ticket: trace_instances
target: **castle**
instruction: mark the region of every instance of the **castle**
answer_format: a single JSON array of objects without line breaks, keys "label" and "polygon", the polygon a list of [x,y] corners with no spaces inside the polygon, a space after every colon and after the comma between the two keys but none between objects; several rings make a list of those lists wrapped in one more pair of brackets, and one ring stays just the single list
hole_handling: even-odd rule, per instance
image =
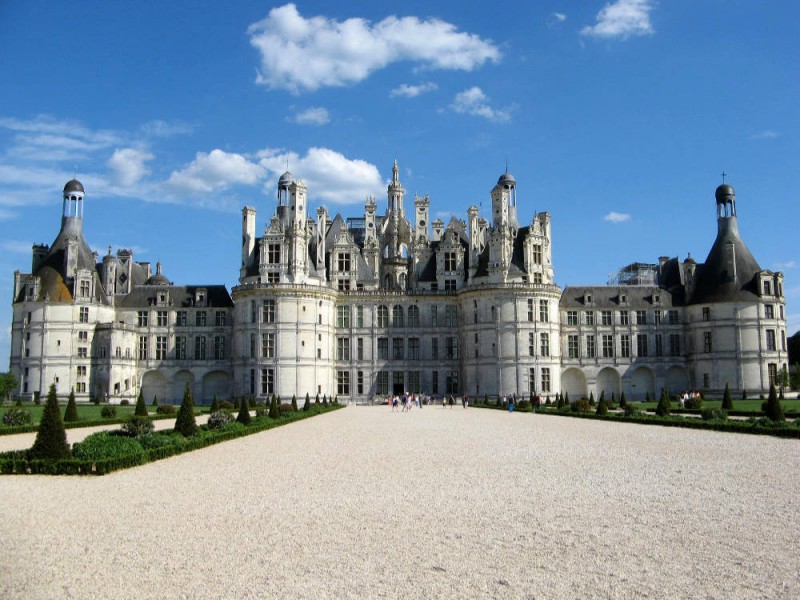
[{"label": "castle", "polygon": [[310,215],[305,183],[288,172],[279,177],[275,210],[259,237],[254,207],[243,208],[240,283],[229,292],[224,285],[174,285],[161,271],[122,249],[101,258],[90,250],[83,236],[84,188],[75,178],[64,186],[61,229],[52,245],[33,245],[31,274],[15,273],[10,369],[18,378],[20,396],[41,396],[53,382],[62,395],[73,389],[79,400],[133,401],[141,390],[147,399],[178,402],[187,383],[200,401],[235,396],[338,396],[341,401],[367,401],[393,393],[495,395],[568,392],[572,398],[605,392],[640,400],[664,388],[676,392],[692,388],[720,394],[727,383],[734,392],[763,393],[787,364],[783,274],[761,269],[739,235],[734,190],[725,183],[716,189],[718,235],[704,263],[663,257],[655,264],[631,264],[611,285],[558,287],[553,280],[551,216],[542,211],[523,224],[517,212],[517,183],[511,174],[504,172],[491,191],[491,222],[481,217],[477,206],[467,208],[467,220],[430,221],[430,197],[414,196],[412,215],[405,214],[404,190],[395,161],[383,215],[374,198],[367,198],[362,218],[331,217],[324,207]]}]

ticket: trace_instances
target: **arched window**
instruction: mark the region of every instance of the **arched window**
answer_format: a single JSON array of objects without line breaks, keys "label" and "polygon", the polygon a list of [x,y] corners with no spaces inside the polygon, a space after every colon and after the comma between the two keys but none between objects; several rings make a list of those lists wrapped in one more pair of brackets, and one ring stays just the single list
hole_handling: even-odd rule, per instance
[{"label": "arched window", "polygon": [[378,327],[388,327],[389,323],[389,315],[388,308],[382,305],[378,306],[377,313],[377,323]]},{"label": "arched window", "polygon": [[393,280],[391,274],[387,274],[384,279],[384,288],[387,289],[391,289],[393,286]]},{"label": "arched window", "polygon": [[399,275],[399,287],[401,290],[405,290],[407,286],[407,276],[404,272]]},{"label": "arched window", "polygon": [[419,327],[419,307],[415,305],[411,305],[408,309],[408,327]]},{"label": "arched window", "polygon": [[392,318],[392,326],[400,328],[404,326],[404,313],[402,305],[396,305],[393,307]]}]

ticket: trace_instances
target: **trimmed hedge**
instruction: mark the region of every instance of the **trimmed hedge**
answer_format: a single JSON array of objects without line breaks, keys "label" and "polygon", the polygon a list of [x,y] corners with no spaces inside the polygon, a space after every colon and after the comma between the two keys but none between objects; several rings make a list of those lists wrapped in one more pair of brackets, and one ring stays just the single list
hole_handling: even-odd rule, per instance
[{"label": "trimmed hedge", "polygon": [[[144,448],[144,452],[98,460],[81,460],[75,459],[51,461],[28,459],[28,450],[0,453],[0,473],[5,474],[97,475],[102,475],[118,470],[132,467],[202,448],[233,439],[256,433],[339,409],[344,407],[334,405],[327,408],[317,407],[307,412],[296,412],[278,419],[260,418],[253,419],[251,425],[247,426],[234,422],[218,430],[210,431],[204,428],[192,437],[184,438],[171,433],[151,434],[142,437],[139,441]],[[161,442],[143,441],[150,436],[169,438],[180,438],[184,443],[178,442],[155,446]]]},{"label": "trimmed hedge", "polygon": [[[122,424],[129,420],[130,416],[114,419],[90,420],[64,423],[65,429],[102,426],[113,424]],[[5,435],[10,435],[35,432],[38,430],[38,425],[25,425],[23,426],[18,426],[0,427],[0,436]],[[149,416],[148,419],[155,420],[174,418],[174,410],[172,415]]]}]

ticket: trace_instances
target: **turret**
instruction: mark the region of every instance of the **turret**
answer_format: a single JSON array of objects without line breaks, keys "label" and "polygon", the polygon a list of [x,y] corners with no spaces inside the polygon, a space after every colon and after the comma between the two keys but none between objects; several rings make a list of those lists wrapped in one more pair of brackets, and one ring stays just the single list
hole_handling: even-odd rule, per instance
[{"label": "turret", "polygon": [[254,260],[254,253],[256,234],[256,209],[249,206],[245,206],[242,211],[242,259],[240,273],[240,280],[245,278],[249,269],[252,265]]}]

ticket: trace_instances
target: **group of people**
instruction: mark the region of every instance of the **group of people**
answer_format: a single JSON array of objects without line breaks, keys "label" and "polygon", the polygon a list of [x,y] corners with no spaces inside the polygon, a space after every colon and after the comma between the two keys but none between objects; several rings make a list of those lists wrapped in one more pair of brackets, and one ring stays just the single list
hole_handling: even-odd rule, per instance
[{"label": "group of people", "polygon": [[401,396],[395,395],[390,395],[388,398],[388,403],[391,407],[393,412],[400,410],[404,412],[410,411],[414,406],[421,409],[423,403],[427,403],[427,397],[421,394],[416,394],[412,393],[405,393]]},{"label": "group of people", "polygon": [[685,409],[686,402],[687,400],[696,398],[701,397],[699,392],[694,391],[690,392],[684,391],[680,398],[680,407]]}]

